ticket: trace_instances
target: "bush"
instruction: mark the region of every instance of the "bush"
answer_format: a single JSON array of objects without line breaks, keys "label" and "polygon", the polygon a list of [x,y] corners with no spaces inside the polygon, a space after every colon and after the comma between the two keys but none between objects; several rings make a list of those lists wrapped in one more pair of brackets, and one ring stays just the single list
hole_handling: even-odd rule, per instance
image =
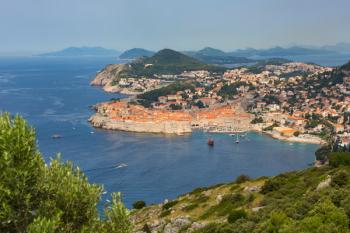
[{"label": "bush", "polygon": [[188,212],[198,207],[198,205],[196,202],[195,204],[191,204],[186,206],[183,208],[182,209],[183,211]]},{"label": "bush", "polygon": [[323,146],[316,150],[315,153],[316,160],[323,161],[327,158],[328,154],[332,151],[331,150],[330,146],[326,145],[327,146]]},{"label": "bush", "polygon": [[160,217],[165,217],[169,215],[170,215],[171,211],[169,208],[168,210],[164,210],[159,216]]},{"label": "bush", "polygon": [[301,134],[299,133],[301,132],[297,131],[292,134],[296,137],[297,137]]},{"label": "bush", "polygon": [[247,181],[251,180],[251,179],[248,175],[242,174],[237,177],[235,182],[238,184],[243,183]]},{"label": "bush", "polygon": [[262,187],[261,191],[260,191],[262,194],[266,194],[270,192],[278,190],[281,186],[281,181],[280,183],[278,179],[270,179],[265,182],[265,183]]},{"label": "bush", "polygon": [[238,193],[233,193],[235,194],[230,194],[224,195],[221,202],[223,203],[225,202],[229,202],[234,204],[238,202],[240,202],[244,200],[244,196],[242,194]]},{"label": "bush", "polygon": [[347,184],[349,175],[347,172],[343,171],[338,171],[332,178],[331,185],[335,187],[342,187]]},{"label": "bush", "polygon": [[227,219],[227,220],[229,223],[233,223],[237,221],[238,219],[242,219],[247,217],[247,212],[245,210],[241,209],[237,210],[235,210],[230,213]]},{"label": "bush", "polygon": [[133,208],[136,209],[141,209],[146,206],[146,203],[144,201],[140,200],[133,203]]},{"label": "bush", "polygon": [[181,110],[182,108],[182,106],[178,104],[172,104],[169,106],[171,110]]},{"label": "bush", "polygon": [[348,152],[333,152],[329,154],[329,164],[334,167],[338,167],[342,165],[347,166],[349,166],[350,164],[350,153]]},{"label": "bush", "polygon": [[172,201],[171,201],[165,204],[164,204],[162,208],[165,210],[169,209],[177,204],[179,202],[176,200]]},{"label": "bush", "polygon": [[262,117],[257,117],[259,118],[254,118],[251,122],[251,124],[255,124],[262,123],[264,122]]}]

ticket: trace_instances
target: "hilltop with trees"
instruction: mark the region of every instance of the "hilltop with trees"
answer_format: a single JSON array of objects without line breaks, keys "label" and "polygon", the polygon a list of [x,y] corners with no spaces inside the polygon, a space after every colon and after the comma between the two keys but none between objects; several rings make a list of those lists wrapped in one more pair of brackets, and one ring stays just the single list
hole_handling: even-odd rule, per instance
[{"label": "hilltop with trees", "polygon": [[125,51],[118,57],[121,59],[136,59],[142,57],[150,57],[155,54],[155,52],[141,48],[134,48]]}]

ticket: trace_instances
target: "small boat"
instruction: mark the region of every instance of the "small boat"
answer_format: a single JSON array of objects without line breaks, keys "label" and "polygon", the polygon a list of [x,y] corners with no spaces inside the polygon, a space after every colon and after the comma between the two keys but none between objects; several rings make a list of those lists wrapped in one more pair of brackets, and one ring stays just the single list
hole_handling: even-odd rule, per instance
[{"label": "small boat", "polygon": [[236,142],[237,145],[239,142],[239,138],[237,133]]},{"label": "small boat", "polygon": [[209,138],[207,142],[208,146],[214,146],[214,140],[210,138],[210,140]]},{"label": "small boat", "polygon": [[62,138],[62,136],[58,134],[54,134],[50,137],[52,137],[52,139],[58,139]]},{"label": "small boat", "polygon": [[128,165],[124,163],[120,163],[122,164],[118,164],[117,163],[116,168],[121,168],[129,166]]},{"label": "small boat", "polygon": [[236,135],[233,133],[228,135],[230,135],[232,137]]}]

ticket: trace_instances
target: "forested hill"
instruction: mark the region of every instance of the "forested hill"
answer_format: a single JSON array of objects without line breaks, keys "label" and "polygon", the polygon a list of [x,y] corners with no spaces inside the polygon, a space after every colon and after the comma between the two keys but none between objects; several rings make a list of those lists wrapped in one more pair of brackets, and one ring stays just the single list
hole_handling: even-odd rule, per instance
[{"label": "forested hill", "polygon": [[206,70],[216,72],[224,72],[225,68],[220,67],[203,63],[198,60],[188,56],[182,53],[169,49],[163,49],[158,52],[151,57],[141,59],[132,63],[131,62],[132,69],[131,73],[134,75],[142,75],[167,74],[179,74],[184,71],[201,70]]},{"label": "forested hill", "polygon": [[118,57],[121,59],[135,59],[141,57],[149,57],[155,54],[155,52],[140,48],[134,48],[125,51]]},{"label": "forested hill", "polygon": [[335,152],[330,155],[330,166],[325,166],[318,168],[311,168],[300,171],[285,173],[271,178],[263,177],[253,180],[244,175],[239,176],[234,182],[205,188],[198,188],[189,193],[159,205],[153,205],[141,208],[140,202],[135,203],[135,207],[142,209],[133,212],[133,218],[136,223],[136,229],[142,229],[146,232],[186,232],[209,233],[257,233],[274,232],[293,233],[297,232],[314,233],[343,233],[350,232],[350,152]]}]

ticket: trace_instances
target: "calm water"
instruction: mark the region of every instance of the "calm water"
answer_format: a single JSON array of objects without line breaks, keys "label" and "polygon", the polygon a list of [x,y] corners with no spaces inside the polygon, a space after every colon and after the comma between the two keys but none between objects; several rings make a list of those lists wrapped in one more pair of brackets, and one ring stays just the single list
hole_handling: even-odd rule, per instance
[{"label": "calm water", "polygon": [[[49,58],[0,58],[0,110],[23,115],[37,130],[39,147],[46,159],[61,151],[63,160],[71,160],[85,171],[91,181],[103,184],[108,191],[121,191],[128,206],[136,200],[144,200],[148,203],[155,203],[160,202],[166,198],[173,198],[182,193],[190,191],[196,187],[231,181],[239,174],[244,173],[254,177],[265,175],[273,175],[283,172],[307,167],[314,159],[314,151],[317,146],[303,144],[282,142],[260,135],[251,133],[237,145],[231,137],[226,135],[209,135],[215,139],[215,148],[208,148],[206,143],[208,135],[201,132],[196,132],[191,135],[179,137],[167,137],[159,135],[104,131],[92,128],[87,121],[88,117],[93,113],[88,106],[101,101],[105,101],[118,96],[104,93],[99,89],[88,86],[93,74],[108,64],[114,62],[113,58],[87,58],[75,59]],[[129,166],[118,169],[109,167],[123,162]],[[64,137],[57,140],[51,139],[51,134],[60,134]]]},{"label": "calm water", "polygon": [[[318,55],[309,55],[289,56],[284,56],[283,58],[293,61],[306,62],[311,62],[319,65],[326,66],[338,66],[342,65],[346,63],[350,60],[350,53],[343,53],[342,54],[338,54]],[[257,59],[265,58],[267,57],[257,57]]]}]

